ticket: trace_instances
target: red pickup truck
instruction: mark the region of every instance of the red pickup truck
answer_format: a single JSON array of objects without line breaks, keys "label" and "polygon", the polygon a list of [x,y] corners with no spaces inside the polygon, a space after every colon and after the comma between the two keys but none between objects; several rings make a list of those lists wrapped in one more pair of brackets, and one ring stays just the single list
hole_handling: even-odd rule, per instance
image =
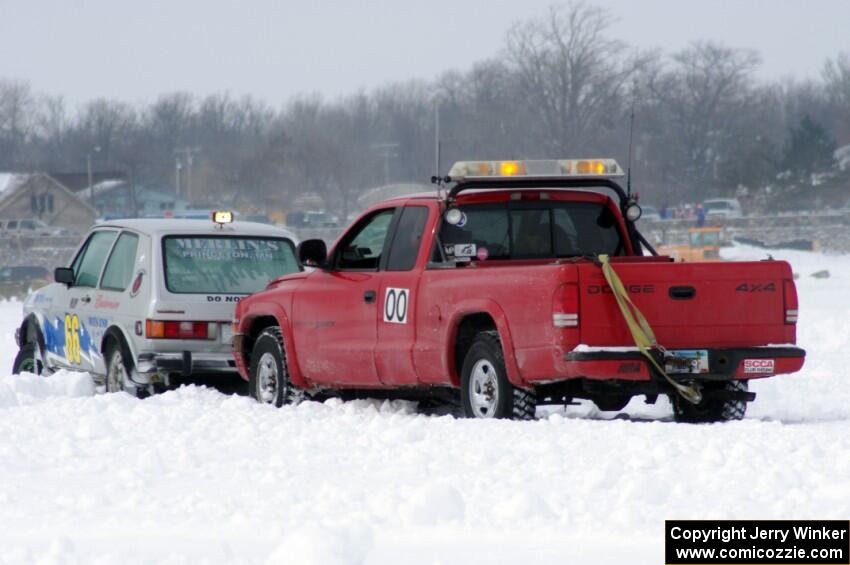
[{"label": "red pickup truck", "polygon": [[[652,403],[660,393],[671,396],[678,421],[701,422],[740,419],[754,395],[746,389],[748,380],[799,371],[806,353],[796,346],[797,296],[789,264],[783,261],[683,263],[656,254],[635,227],[641,208],[613,179],[623,173],[614,160],[457,162],[435,193],[390,199],[369,209],[345,231],[328,253],[322,240],[306,240],[298,247],[301,262],[316,269],[285,276],[270,283],[267,289],[240,301],[235,313],[233,347],[237,366],[255,399],[279,406],[310,394],[341,393],[388,397],[423,398],[459,395],[463,412],[467,417],[532,419],[538,404],[565,404],[577,398],[591,399],[603,410],[621,410],[633,395],[644,395]],[[622,289],[648,320],[658,345],[641,351],[599,263],[604,255],[622,283]],[[699,392],[689,399],[678,390],[686,387]]]}]

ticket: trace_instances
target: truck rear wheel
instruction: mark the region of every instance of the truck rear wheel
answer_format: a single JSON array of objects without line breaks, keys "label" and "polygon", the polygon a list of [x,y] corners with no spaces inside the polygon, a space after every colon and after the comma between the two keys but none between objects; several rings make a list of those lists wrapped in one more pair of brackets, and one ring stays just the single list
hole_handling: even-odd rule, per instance
[{"label": "truck rear wheel", "polygon": [[285,351],[283,345],[283,339],[280,327],[276,326],[270,326],[262,331],[257,338],[252,351],[249,376],[249,394],[260,403],[270,404],[279,407],[285,404],[297,403],[300,399],[299,394],[294,389],[289,378]]},{"label": "truck rear wheel", "polygon": [[488,331],[477,334],[464,359],[461,374],[461,396],[463,413],[466,417],[477,418],[494,418],[528,420],[534,419],[536,407],[536,396],[534,392],[513,386],[507,378],[501,344],[498,333],[494,331]]},{"label": "truck rear wheel", "polygon": [[[730,421],[743,419],[747,408],[747,402],[743,400],[730,400],[715,398],[704,399],[700,404],[694,405],[683,399],[678,397],[674,399],[675,415],[676,422],[693,423],[706,423]],[[746,392],[749,384],[744,380],[731,380],[726,382],[710,383],[704,387],[709,390],[713,388],[731,392]]]}]

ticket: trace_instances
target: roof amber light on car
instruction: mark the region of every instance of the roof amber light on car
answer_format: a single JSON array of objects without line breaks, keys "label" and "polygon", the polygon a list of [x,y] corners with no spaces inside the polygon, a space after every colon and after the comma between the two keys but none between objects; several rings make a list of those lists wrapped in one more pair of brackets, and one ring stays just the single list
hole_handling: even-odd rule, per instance
[{"label": "roof amber light on car", "polygon": [[464,161],[456,162],[449,171],[449,177],[456,181],[462,180],[466,178],[499,178],[523,176],[528,177],[619,177],[624,175],[623,170],[614,159],[570,159],[568,160],[536,160],[476,161]]},{"label": "roof amber light on car", "polygon": [[212,221],[217,224],[221,225],[231,223],[233,222],[233,211],[212,211]]}]

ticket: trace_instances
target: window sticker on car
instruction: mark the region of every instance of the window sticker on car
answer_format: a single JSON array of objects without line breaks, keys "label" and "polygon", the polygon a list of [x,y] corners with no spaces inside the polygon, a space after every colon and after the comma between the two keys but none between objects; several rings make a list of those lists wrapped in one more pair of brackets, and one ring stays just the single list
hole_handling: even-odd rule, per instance
[{"label": "window sticker on car", "polygon": [[486,247],[481,247],[477,249],[476,255],[477,259],[481,261],[487,260],[489,256],[489,253]]},{"label": "window sticker on car", "polygon": [[454,253],[455,257],[472,257],[476,256],[477,247],[475,243],[466,243],[462,244],[454,244]]},{"label": "window sticker on car", "polygon": [[384,322],[393,323],[406,324],[409,308],[409,290],[402,288],[386,288],[383,313],[383,318]]},{"label": "window sticker on car", "polygon": [[274,240],[247,239],[241,238],[225,238],[174,238],[180,258],[187,258],[222,261],[245,260],[255,261],[260,260],[274,260],[274,253],[280,251],[280,243]]}]

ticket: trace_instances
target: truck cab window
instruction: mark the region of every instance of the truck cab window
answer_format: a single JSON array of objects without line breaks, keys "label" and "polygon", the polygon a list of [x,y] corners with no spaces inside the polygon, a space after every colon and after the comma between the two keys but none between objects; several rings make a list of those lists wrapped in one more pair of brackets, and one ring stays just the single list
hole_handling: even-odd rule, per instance
[{"label": "truck cab window", "polygon": [[549,258],[561,258],[601,254],[618,255],[626,252],[615,215],[607,206],[596,202],[544,201],[484,204],[460,206],[465,216],[459,225],[442,224],[439,233],[439,243],[443,250],[435,249],[432,261],[454,261]]},{"label": "truck cab window", "polygon": [[385,246],[390,224],[395,212],[395,208],[390,208],[378,212],[362,221],[349,232],[341,242],[336,253],[335,267],[339,270],[377,270]]},{"label": "truck cab window", "polygon": [[402,210],[393,239],[387,264],[387,271],[408,271],[414,268],[420,247],[424,230],[429,214],[429,208],[422,206],[407,206]]}]

